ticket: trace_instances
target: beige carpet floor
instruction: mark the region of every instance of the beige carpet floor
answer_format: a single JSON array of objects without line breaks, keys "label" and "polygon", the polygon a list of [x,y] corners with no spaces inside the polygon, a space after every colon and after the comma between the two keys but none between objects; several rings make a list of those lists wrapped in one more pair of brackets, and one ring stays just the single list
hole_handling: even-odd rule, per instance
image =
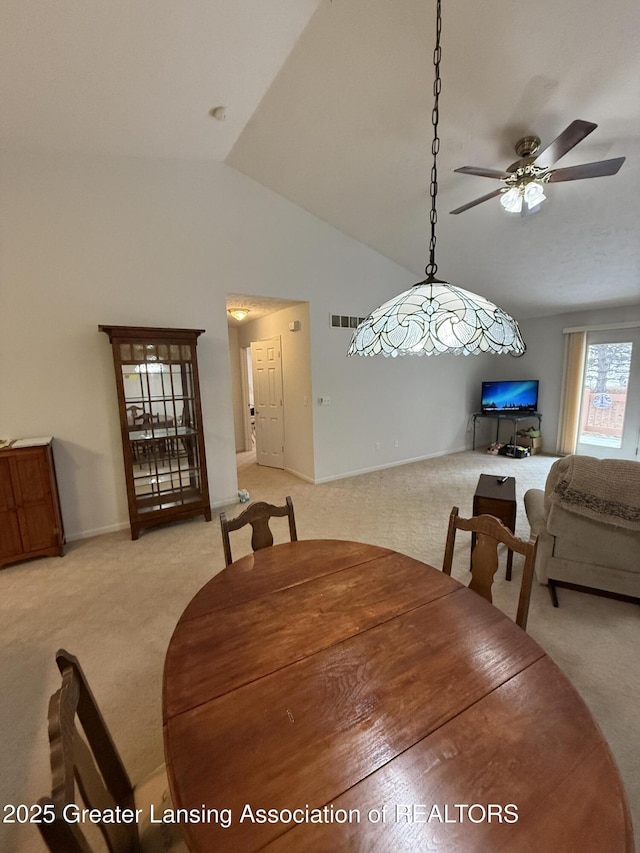
[{"label": "beige carpet floor", "polygon": [[[69,544],[65,557],[32,561],[0,570],[0,608],[2,621],[0,731],[0,803],[33,803],[50,789],[46,724],[48,697],[59,686],[53,654],[61,646],[79,656],[134,783],[162,762],[161,683],[164,654],[175,623],[193,594],[224,565],[219,526],[215,515],[212,524],[199,519],[159,528],[132,542],[127,530]],[[248,489],[252,499],[281,503],[287,493],[293,497],[299,538],[338,538],[365,541],[393,548],[440,567],[450,509],[457,504],[463,514],[469,514],[479,473],[515,475],[518,501],[517,534],[529,536],[521,498],[528,488],[543,486],[554,457],[538,456],[522,460],[493,457],[480,452],[465,452],[314,486],[279,470],[258,468],[250,455],[239,455],[239,487]],[[640,834],[640,607],[560,589],[560,609],[552,608],[546,588],[534,584],[528,630],[560,666],[585,699],[610,744],[626,786],[638,838]],[[0,825],[0,851],[7,853],[38,853],[44,849],[35,826]],[[513,583],[505,583],[503,571],[495,589],[496,604],[512,616],[515,611],[520,565],[516,556]],[[466,582],[468,547],[461,536],[453,575]],[[241,531],[233,540],[235,558],[251,550]],[[276,534],[276,542],[286,539],[286,521]],[[241,507],[230,506],[233,516]]]}]

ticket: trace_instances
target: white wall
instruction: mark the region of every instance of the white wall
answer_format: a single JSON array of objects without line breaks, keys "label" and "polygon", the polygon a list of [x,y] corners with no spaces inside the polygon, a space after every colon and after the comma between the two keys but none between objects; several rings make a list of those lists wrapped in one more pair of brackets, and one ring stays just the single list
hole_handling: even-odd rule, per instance
[{"label": "white wall", "polygon": [[[397,359],[354,357],[345,362],[345,355],[349,340],[349,334],[333,329],[329,336],[332,344],[326,349],[320,365],[314,363],[314,392],[316,409],[314,421],[316,444],[316,481],[323,481],[384,466],[465,449],[469,441],[467,426],[477,384],[478,361],[473,357],[440,356],[433,358],[406,357]],[[358,313],[367,313],[377,305],[367,300]],[[330,396],[330,406],[317,406],[319,396]],[[319,322],[327,323],[323,316]]]},{"label": "white wall", "polygon": [[232,406],[234,425],[234,436],[236,453],[245,450],[245,438],[243,420],[242,375],[244,368],[242,362],[240,347],[238,341],[238,328],[230,325],[228,329],[232,396]]},{"label": "white wall", "polygon": [[599,309],[558,315],[525,321],[520,324],[527,346],[527,352],[521,360],[526,366],[529,378],[540,380],[539,409],[543,415],[542,428],[544,448],[550,452],[555,452],[557,444],[563,370],[565,337],[563,333],[563,328],[635,321],[640,321],[640,299],[637,305],[624,308]]},{"label": "white wall", "polygon": [[[405,460],[462,449],[468,442],[467,419],[476,404],[482,359],[446,357],[431,359],[345,359],[350,333],[329,328],[330,312],[362,315],[415,281],[415,276],[224,165],[124,158],[7,154],[0,157],[0,437],[56,436],[55,452],[67,538],[111,530],[127,523],[126,498],[110,346],[98,323],[206,328],[198,343],[209,481],[213,506],[234,500],[237,492],[231,374],[225,300],[228,291],[309,301],[313,398],[314,476],[318,481]],[[331,396],[331,406],[317,406],[320,395]]]}]

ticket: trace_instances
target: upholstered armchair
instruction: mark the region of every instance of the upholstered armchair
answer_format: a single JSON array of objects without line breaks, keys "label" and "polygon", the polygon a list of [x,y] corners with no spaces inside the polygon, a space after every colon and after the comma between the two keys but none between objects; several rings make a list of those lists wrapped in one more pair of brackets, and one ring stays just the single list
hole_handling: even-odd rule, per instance
[{"label": "upholstered armchair", "polygon": [[532,534],[539,536],[535,571],[538,582],[548,585],[554,606],[558,606],[556,587],[564,587],[640,602],[640,462],[612,459],[599,460],[588,456],[572,455],[558,460],[551,467],[544,491],[535,489],[525,492],[524,503]]}]

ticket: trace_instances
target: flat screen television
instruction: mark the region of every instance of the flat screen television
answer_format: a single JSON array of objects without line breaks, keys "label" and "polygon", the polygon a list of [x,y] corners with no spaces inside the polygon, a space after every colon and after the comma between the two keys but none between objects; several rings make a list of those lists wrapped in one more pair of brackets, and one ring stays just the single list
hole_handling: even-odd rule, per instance
[{"label": "flat screen television", "polygon": [[482,382],[481,401],[481,409],[482,413],[503,412],[524,413],[537,411],[538,401],[539,380],[502,380],[500,381],[488,381]]}]

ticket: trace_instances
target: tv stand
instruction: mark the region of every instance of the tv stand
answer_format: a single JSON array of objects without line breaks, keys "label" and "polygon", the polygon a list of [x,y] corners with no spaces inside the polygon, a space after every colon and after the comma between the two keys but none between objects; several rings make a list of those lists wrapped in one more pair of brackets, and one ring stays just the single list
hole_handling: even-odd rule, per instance
[{"label": "tv stand", "polygon": [[477,412],[472,415],[473,423],[473,438],[472,449],[475,450],[476,438],[476,427],[478,419],[489,418],[497,421],[496,430],[496,442],[498,442],[500,423],[503,419],[513,423],[512,445],[516,445],[517,424],[521,421],[536,418],[538,422],[538,429],[540,429],[542,415],[538,412],[512,412],[504,410],[496,412]]}]

